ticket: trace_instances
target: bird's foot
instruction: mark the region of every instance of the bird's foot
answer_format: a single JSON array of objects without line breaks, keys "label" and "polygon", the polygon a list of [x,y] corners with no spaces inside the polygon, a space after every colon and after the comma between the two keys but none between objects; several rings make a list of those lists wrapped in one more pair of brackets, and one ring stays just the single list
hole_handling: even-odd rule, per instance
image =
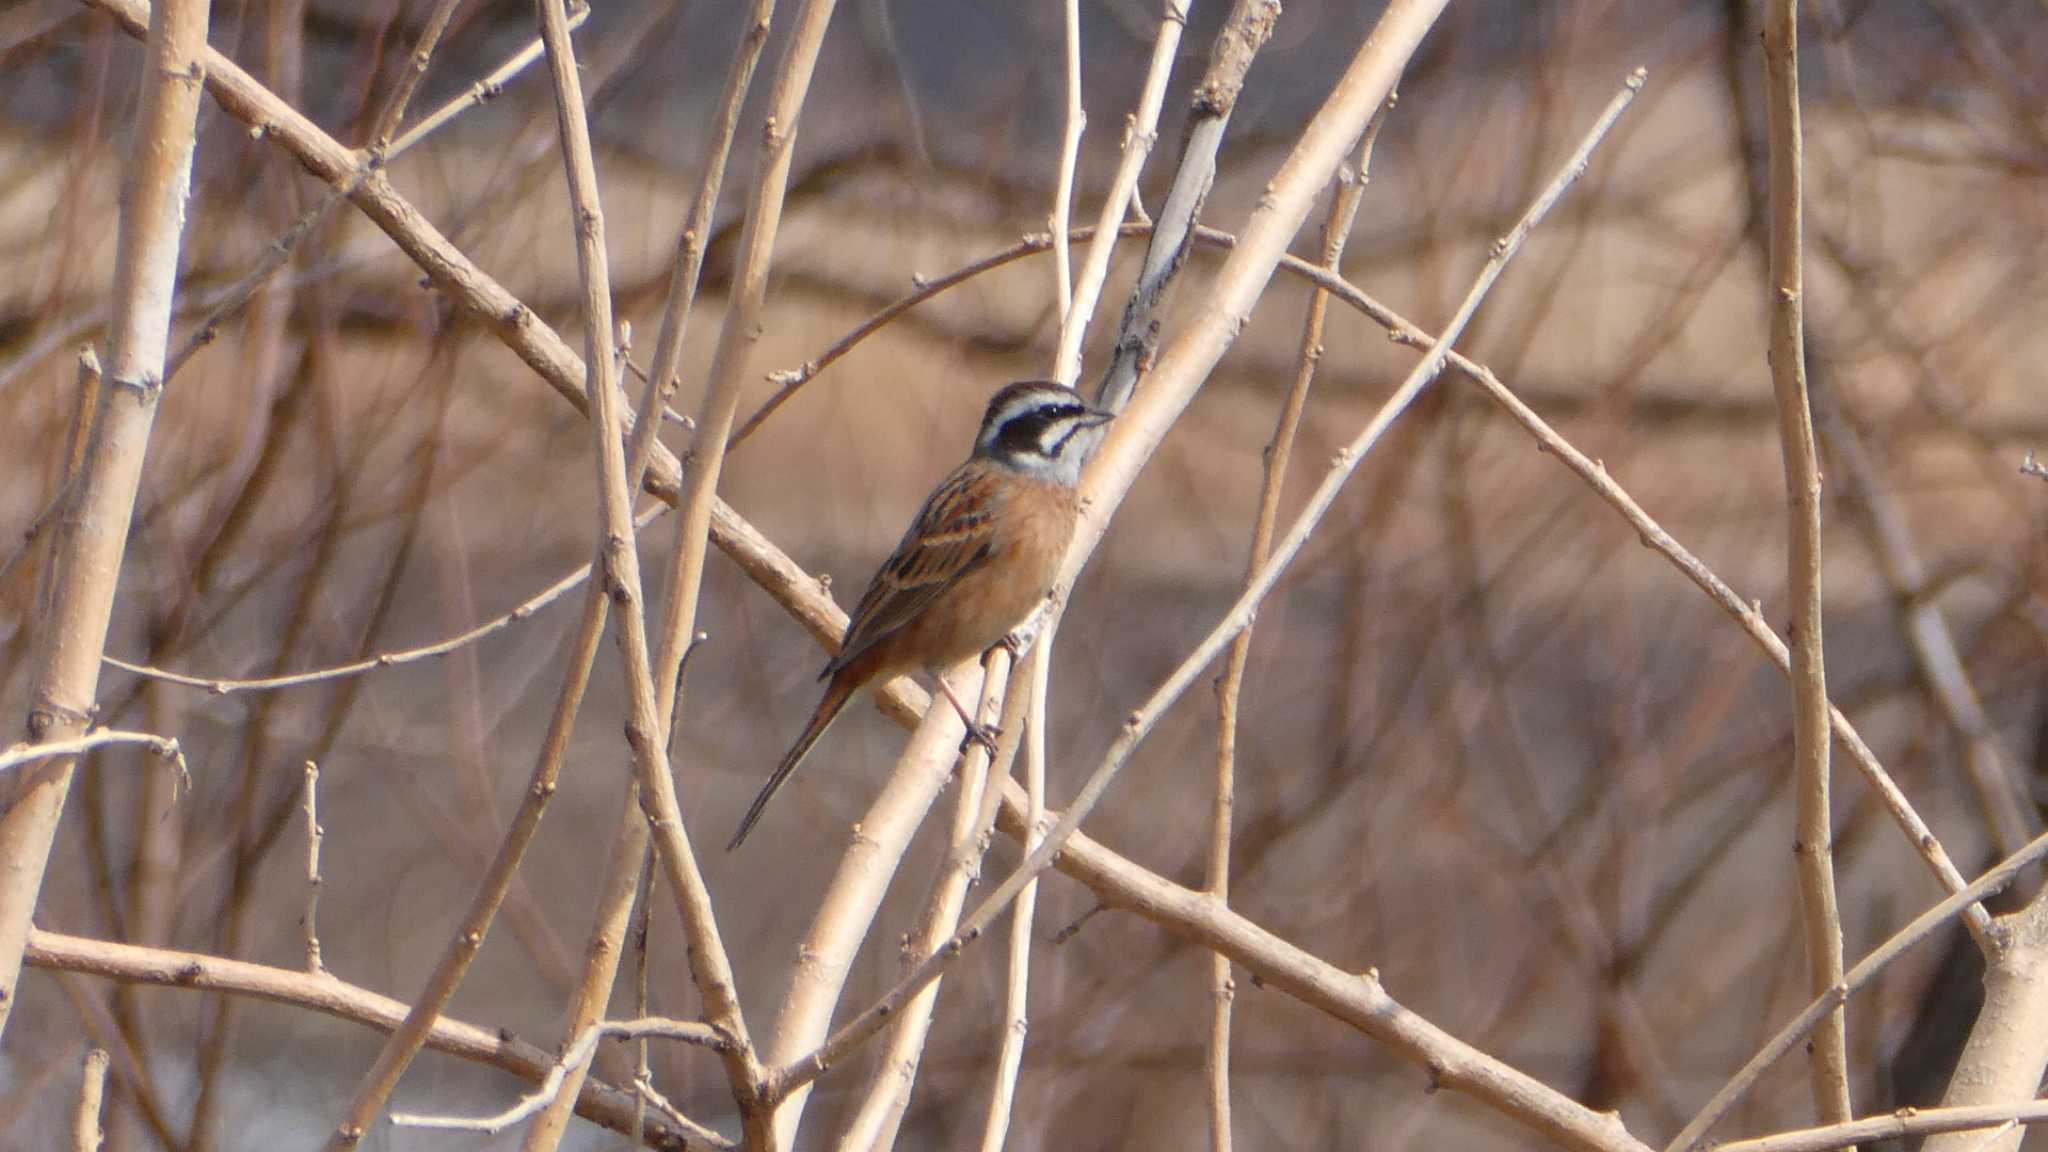
[{"label": "bird's foot", "polygon": [[960,745],[960,752],[964,755],[972,746],[979,745],[985,749],[991,757],[995,757],[997,750],[997,741],[1001,734],[1001,729],[998,725],[990,724],[970,723]]}]

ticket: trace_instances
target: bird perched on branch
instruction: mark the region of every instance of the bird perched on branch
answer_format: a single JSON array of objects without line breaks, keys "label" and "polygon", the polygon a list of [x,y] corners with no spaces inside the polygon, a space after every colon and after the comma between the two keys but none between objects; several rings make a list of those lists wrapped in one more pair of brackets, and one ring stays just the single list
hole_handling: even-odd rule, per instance
[{"label": "bird perched on branch", "polygon": [[1054,584],[1078,511],[1077,485],[1081,465],[1099,437],[1091,432],[1113,416],[1088,405],[1071,389],[1051,381],[1028,381],[1005,386],[989,402],[970,458],[940,483],[924,504],[901,542],[873,577],[851,619],[840,650],[819,676],[829,684],[804,730],[750,806],[728,848],[737,848],[751,831],[765,807],[859,690],[920,669],[932,673],[976,740],[991,739],[938,673],[995,645],[1030,617]]}]

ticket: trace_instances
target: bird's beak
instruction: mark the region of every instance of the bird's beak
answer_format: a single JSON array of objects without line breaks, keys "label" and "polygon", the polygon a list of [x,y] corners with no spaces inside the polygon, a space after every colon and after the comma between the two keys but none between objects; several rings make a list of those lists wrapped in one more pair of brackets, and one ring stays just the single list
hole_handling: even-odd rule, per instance
[{"label": "bird's beak", "polygon": [[1081,426],[1091,428],[1103,425],[1114,419],[1116,414],[1102,409],[1088,408],[1080,420]]}]

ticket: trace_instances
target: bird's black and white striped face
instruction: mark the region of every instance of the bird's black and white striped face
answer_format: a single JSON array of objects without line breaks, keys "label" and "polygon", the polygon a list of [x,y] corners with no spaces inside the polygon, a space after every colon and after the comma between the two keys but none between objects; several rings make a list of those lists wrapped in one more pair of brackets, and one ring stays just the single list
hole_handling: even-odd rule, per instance
[{"label": "bird's black and white striped face", "polygon": [[1034,476],[1071,486],[1077,483],[1081,466],[1100,437],[1093,431],[1112,418],[1112,414],[1092,408],[1072,389],[1051,381],[1028,381],[1005,386],[989,403],[975,444],[975,455],[990,459]]}]

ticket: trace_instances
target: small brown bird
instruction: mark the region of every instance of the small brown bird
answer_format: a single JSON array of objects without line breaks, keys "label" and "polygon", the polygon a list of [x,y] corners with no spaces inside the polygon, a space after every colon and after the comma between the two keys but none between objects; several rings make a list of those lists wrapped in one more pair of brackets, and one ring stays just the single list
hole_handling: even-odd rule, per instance
[{"label": "small brown bird", "polygon": [[[928,498],[899,545],[874,576],[851,619],[841,649],[820,675],[830,683],[800,737],[780,762],[742,820],[727,850],[742,843],[771,799],[860,689],[920,669],[933,674],[993,647],[1029,617],[1052,588],[1079,510],[1076,489],[1081,465],[1098,437],[1090,432],[1113,417],[1089,406],[1072,389],[1050,381],[1027,381],[1006,386],[989,402],[970,458],[945,479]],[[941,678],[939,686],[978,738],[987,737]]]}]

